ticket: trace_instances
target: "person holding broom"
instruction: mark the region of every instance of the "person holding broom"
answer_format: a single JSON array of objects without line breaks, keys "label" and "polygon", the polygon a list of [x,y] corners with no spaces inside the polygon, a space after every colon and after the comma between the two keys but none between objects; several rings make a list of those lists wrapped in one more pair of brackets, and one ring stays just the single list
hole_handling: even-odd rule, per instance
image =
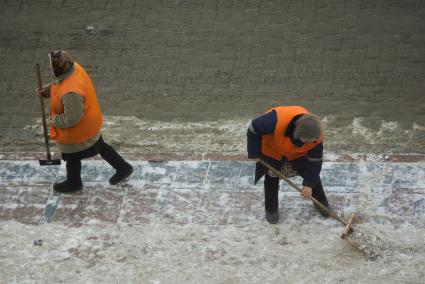
[{"label": "person holding broom", "polygon": [[[247,133],[247,144],[248,158],[256,160],[255,185],[265,175],[264,186],[265,206],[266,220],[271,224],[275,224],[279,222],[278,200],[279,178],[265,168],[259,161],[262,160],[269,164],[282,173],[285,177],[291,177],[299,175],[303,178],[301,195],[306,198],[314,197],[325,206],[328,207],[328,202],[321,183],[320,174],[322,166],[323,148],[323,130],[318,117],[312,114],[303,107],[299,106],[278,106],[269,110],[264,114],[251,121]],[[324,217],[329,217],[328,213],[314,204]]]},{"label": "person holding broom", "polygon": [[54,82],[36,90],[36,94],[43,97],[50,98],[50,138],[56,140],[63,159],[66,163],[67,177],[65,181],[52,185],[55,191],[63,193],[81,191],[83,187],[81,176],[81,160],[98,154],[117,171],[108,181],[112,186],[121,182],[133,173],[133,167],[120,156],[111,146],[104,142],[101,132],[102,120],[102,113],[97,99],[95,87],[85,69],[80,65],[65,51],[55,51],[49,53],[49,59],[50,67],[55,77]]}]

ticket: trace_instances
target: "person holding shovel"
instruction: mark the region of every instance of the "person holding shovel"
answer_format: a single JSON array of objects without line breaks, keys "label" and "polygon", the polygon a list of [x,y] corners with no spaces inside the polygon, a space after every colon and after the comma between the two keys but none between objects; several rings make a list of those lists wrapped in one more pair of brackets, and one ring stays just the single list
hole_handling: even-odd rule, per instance
[{"label": "person holding shovel", "polygon": [[[325,206],[328,207],[328,202],[321,183],[320,174],[322,166],[323,148],[323,131],[318,117],[312,114],[303,107],[299,106],[278,106],[269,110],[264,114],[251,121],[247,133],[247,145],[248,157],[257,161],[255,176],[255,184],[265,175],[264,186],[266,219],[269,223],[274,224],[279,222],[278,201],[279,178],[265,168],[259,161],[262,160],[281,172],[286,177],[290,177],[299,175],[303,178],[301,195],[306,198],[314,197]],[[329,217],[328,213],[314,204],[324,217]]]},{"label": "person holding shovel", "polygon": [[65,51],[55,51],[49,53],[50,67],[55,77],[55,81],[35,91],[37,95],[50,99],[50,138],[56,140],[63,159],[66,163],[67,177],[65,181],[53,185],[54,190],[62,193],[80,191],[83,187],[81,176],[81,160],[98,154],[117,171],[109,180],[110,185],[114,185],[122,181],[132,174],[134,168],[120,156],[111,146],[104,142],[101,132],[102,120],[102,113],[97,99],[95,87],[85,69],[80,65]]}]

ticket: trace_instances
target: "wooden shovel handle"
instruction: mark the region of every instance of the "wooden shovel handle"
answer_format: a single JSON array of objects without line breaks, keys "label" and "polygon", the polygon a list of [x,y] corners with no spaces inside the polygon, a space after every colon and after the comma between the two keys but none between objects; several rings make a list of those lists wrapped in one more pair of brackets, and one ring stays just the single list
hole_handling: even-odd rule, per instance
[{"label": "wooden shovel handle", "polygon": [[[286,177],[279,171],[266,162],[260,159],[259,162],[267,168],[272,171],[275,175],[281,179],[285,180],[286,182],[299,192],[301,193],[302,189],[297,186],[293,181]],[[334,212],[330,210],[320,202],[318,200],[311,196],[309,199],[318,206],[325,211],[332,217],[340,222],[346,226],[348,222],[346,222],[337,216]]]},{"label": "wooden shovel handle", "polygon": [[[49,145],[49,138],[47,132],[47,127],[45,115],[45,111],[44,98],[41,96],[39,96],[41,112],[42,116],[43,132],[46,149],[47,160],[50,162],[51,160],[51,155]],[[42,90],[42,82],[41,77],[40,64],[36,62],[36,71],[38,84],[38,88]]]}]

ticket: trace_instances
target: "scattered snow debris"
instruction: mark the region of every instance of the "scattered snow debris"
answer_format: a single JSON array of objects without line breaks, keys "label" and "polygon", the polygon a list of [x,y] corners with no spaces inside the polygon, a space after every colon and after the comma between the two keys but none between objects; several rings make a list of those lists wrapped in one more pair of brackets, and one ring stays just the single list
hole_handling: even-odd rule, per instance
[{"label": "scattered snow debris", "polygon": [[384,236],[383,233],[378,231],[369,224],[358,224],[353,226],[353,231],[348,236],[349,241],[352,245],[356,247],[361,251],[366,254],[369,259],[374,259],[393,249],[390,244],[388,240],[388,236]]},{"label": "scattered snow debris", "polygon": [[[55,283],[65,282],[98,283],[176,283],[281,283],[282,279],[287,283],[313,283],[320,279],[322,284],[340,282],[342,278],[354,283],[422,283],[425,278],[425,255],[424,250],[425,230],[420,230],[410,227],[395,229],[391,226],[382,226],[378,228],[393,238],[391,244],[387,251],[380,251],[378,256],[372,262],[346,241],[339,238],[343,227],[334,227],[329,220],[322,224],[316,223],[295,225],[284,221],[275,226],[271,226],[264,221],[257,221],[247,225],[148,224],[130,225],[111,225],[68,227],[58,224],[50,224],[30,226],[14,222],[2,222],[0,228],[0,253],[0,283],[28,283],[54,279]],[[43,251],[25,245],[32,240],[35,234],[44,240]]]},{"label": "scattered snow debris", "polygon": [[96,34],[95,27],[94,25],[87,25],[86,28],[87,33],[91,35],[92,35]]}]

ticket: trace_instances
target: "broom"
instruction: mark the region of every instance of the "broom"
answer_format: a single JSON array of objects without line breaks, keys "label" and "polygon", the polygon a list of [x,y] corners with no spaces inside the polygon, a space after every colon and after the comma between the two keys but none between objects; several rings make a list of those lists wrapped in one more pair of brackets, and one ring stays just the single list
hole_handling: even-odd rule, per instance
[{"label": "broom", "polygon": [[[331,210],[312,196],[308,198],[323,210],[329,214],[329,216],[343,224],[344,228],[342,233],[341,238],[350,242],[355,247],[367,255],[368,258],[376,258],[389,248],[389,242],[386,241],[384,237],[371,227],[363,224],[357,217],[355,213],[352,214],[348,221],[345,221]],[[260,159],[259,162],[281,179],[285,180],[288,184],[301,193],[302,190],[291,180],[285,176],[279,171],[266,162]]]}]

